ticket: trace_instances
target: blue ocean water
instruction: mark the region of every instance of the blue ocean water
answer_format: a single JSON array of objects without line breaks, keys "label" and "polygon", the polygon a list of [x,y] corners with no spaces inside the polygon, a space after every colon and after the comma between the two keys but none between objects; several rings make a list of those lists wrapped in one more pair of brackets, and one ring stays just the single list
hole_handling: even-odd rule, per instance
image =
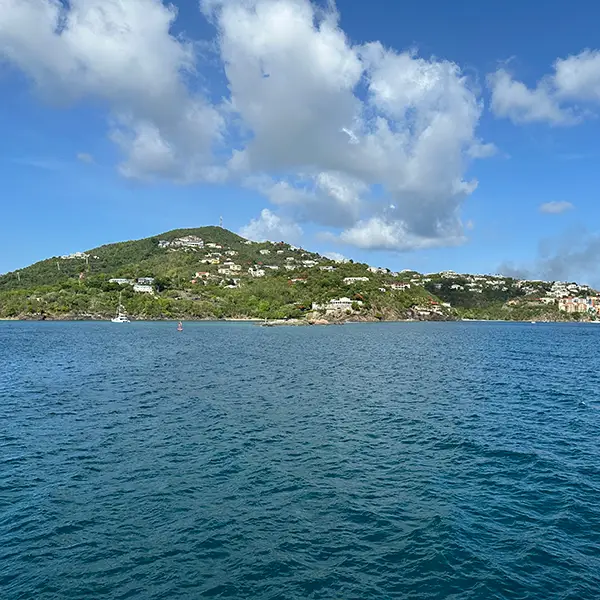
[{"label": "blue ocean water", "polygon": [[253,324],[187,323],[180,334],[173,323],[10,323],[0,323],[0,597],[4,600],[253,598],[257,600],[294,599],[596,599],[600,597],[600,326],[578,324],[428,323],[360,324],[337,327],[260,328]]}]

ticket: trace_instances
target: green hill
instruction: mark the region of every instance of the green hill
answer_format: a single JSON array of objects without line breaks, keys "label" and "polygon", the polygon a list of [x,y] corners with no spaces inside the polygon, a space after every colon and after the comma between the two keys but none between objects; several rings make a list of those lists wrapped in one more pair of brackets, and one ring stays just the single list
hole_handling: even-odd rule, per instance
[{"label": "green hill", "polygon": [[[279,319],[324,317],[329,320],[368,320],[485,318],[555,320],[573,317],[559,312],[556,303],[545,304],[539,297],[552,292],[551,284],[544,282],[524,282],[502,277],[460,275],[450,272],[425,276],[413,271],[395,273],[354,262],[337,263],[315,253],[283,243],[254,243],[220,227],[202,227],[190,229],[180,229],[143,239],[105,245],[69,256],[53,257],[0,277],[0,318],[45,319],[106,319],[114,314],[120,296],[129,315],[139,319],[274,318]],[[582,288],[582,294],[594,291]]]}]

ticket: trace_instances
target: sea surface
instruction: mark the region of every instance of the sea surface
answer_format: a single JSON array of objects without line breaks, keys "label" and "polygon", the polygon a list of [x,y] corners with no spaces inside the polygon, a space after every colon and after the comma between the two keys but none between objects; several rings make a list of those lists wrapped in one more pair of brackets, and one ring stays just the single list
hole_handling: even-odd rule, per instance
[{"label": "sea surface", "polygon": [[589,324],[423,323],[359,324],[336,327],[261,327],[247,323],[186,323],[180,334],[173,323],[4,323],[0,323],[0,599],[5,600],[191,599],[208,598],[268,600],[471,599],[580,600],[600,599],[600,325]]}]

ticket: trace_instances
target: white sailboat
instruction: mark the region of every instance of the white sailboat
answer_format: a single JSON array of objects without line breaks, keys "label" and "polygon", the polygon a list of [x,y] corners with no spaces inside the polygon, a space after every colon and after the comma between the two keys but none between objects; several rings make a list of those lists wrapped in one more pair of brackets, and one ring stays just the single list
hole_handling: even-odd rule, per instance
[{"label": "white sailboat", "polygon": [[121,292],[119,295],[119,303],[116,316],[110,320],[114,323],[130,323],[130,321],[126,314],[121,302]]}]

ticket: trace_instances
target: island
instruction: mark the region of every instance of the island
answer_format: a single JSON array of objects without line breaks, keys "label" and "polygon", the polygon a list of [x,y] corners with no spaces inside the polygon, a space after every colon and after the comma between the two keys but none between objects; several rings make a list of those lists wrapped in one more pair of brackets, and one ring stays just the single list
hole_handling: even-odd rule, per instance
[{"label": "island", "polygon": [[83,252],[49,258],[22,269],[0,276],[0,318],[32,320],[106,320],[113,317],[119,305],[131,319],[154,320],[254,319],[267,324],[330,324],[347,322],[402,321],[500,320],[515,321],[594,321],[600,318],[600,299],[595,289],[578,283],[523,280],[497,275],[462,274],[451,271],[423,274],[407,269],[399,272],[350,260],[333,260],[317,253],[282,242],[253,242],[223,228],[211,226],[170,231],[153,237],[105,245]]}]

